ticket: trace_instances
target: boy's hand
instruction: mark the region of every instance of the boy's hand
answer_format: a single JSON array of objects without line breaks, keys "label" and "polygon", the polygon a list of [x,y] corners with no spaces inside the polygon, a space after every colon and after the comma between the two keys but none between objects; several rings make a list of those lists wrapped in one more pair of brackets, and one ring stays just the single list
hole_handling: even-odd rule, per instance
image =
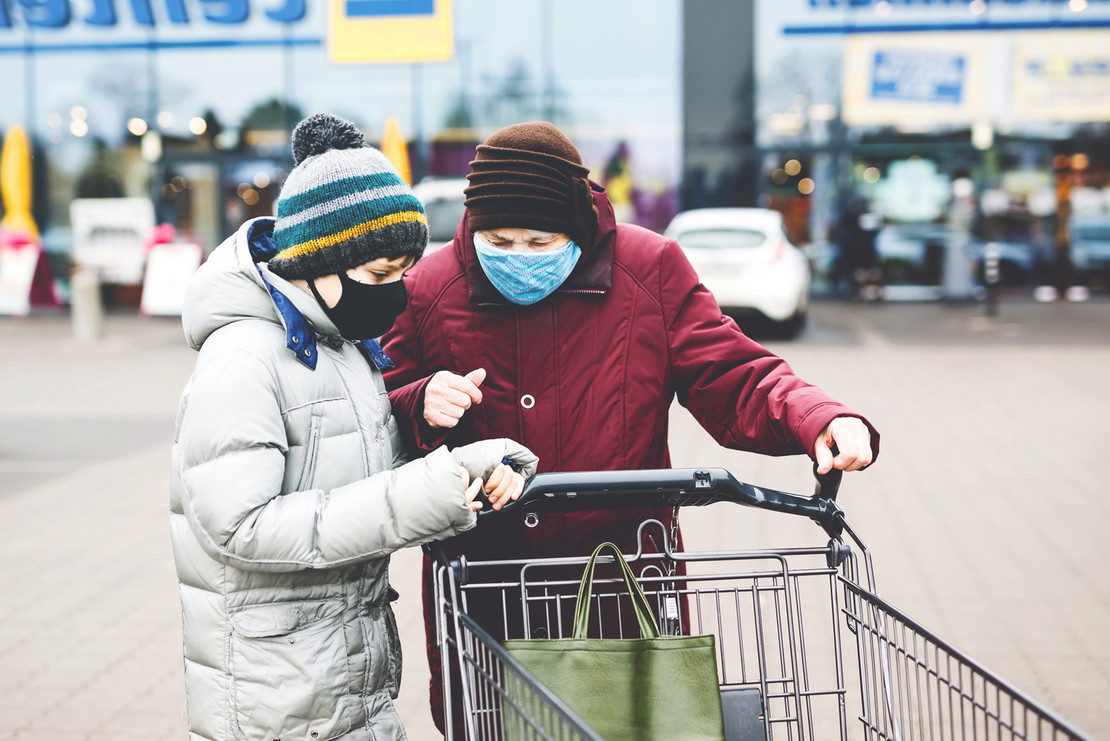
[{"label": "boy's hand", "polygon": [[498,510],[509,501],[516,500],[523,491],[525,480],[520,474],[515,472],[507,465],[503,463],[497,466],[486,481],[484,488],[493,509]]},{"label": "boy's hand", "polygon": [[478,495],[482,488],[482,483],[481,479],[476,478],[471,482],[468,472],[464,467],[460,466],[459,470],[463,485],[465,500],[468,506],[474,510],[481,510],[484,503],[480,500],[476,500]]}]

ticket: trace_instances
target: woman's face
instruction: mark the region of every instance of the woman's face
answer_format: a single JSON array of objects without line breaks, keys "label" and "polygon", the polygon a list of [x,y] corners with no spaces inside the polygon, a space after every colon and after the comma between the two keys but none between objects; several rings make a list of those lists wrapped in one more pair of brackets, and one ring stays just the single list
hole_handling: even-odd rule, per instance
[{"label": "woman's face", "polygon": [[499,228],[501,229],[484,230],[477,233],[479,237],[492,246],[510,252],[529,254],[541,253],[563,247],[570,241],[568,236],[563,233],[554,233],[537,230],[514,228]]}]

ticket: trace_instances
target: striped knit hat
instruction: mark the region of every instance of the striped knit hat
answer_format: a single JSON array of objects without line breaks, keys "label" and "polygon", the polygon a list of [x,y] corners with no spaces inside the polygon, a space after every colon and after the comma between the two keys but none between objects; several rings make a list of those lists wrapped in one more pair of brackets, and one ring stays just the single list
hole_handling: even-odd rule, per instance
[{"label": "striped knit hat", "polygon": [[295,166],[280,189],[274,235],[278,252],[269,262],[270,269],[280,277],[306,280],[342,272],[376,259],[409,256],[419,260],[428,242],[427,222],[423,206],[382,153],[366,145],[363,135],[353,123],[329,114],[317,114],[301,121],[291,135]]}]

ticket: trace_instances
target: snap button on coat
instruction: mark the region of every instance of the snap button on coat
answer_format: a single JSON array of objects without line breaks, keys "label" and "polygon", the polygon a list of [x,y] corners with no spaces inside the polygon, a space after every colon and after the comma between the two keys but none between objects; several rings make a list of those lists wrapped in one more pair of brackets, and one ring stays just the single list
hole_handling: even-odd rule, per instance
[{"label": "snap button on coat", "polygon": [[535,403],[535,398],[530,394],[526,394],[521,397],[520,402],[521,406],[525,409],[530,409],[534,407]]}]

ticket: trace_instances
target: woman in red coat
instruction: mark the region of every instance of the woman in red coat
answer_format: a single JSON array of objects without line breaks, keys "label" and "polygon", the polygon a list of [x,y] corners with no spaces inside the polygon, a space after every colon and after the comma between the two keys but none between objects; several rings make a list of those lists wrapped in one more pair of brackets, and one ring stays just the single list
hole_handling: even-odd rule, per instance
[{"label": "woman in red coat", "polygon": [[[386,376],[393,408],[412,453],[494,437],[515,439],[538,454],[540,472],[668,468],[668,411],[675,396],[722,446],[774,455],[809,453],[822,469],[856,470],[870,464],[878,452],[878,435],[867,421],[793,374],[787,363],[744,335],[733,320],[723,315],[676,243],[641,227],[616,223],[605,192],[589,181],[578,150],[557,128],[541,121],[502,128],[477,149],[465,193],[467,210],[452,243],[426,256],[408,275],[409,305],[386,338],[386,350],[395,363]],[[449,549],[475,560],[588,555],[599,542],[612,540],[626,552],[635,551],[638,523],[653,517],[670,527],[672,512],[647,509],[640,512],[576,512],[485,523],[449,542]],[[430,600],[430,570],[425,563],[425,591],[433,712],[440,727],[442,706]],[[468,611],[479,620],[502,622],[500,609],[485,616]],[[489,631],[499,638],[506,626],[490,623]]]}]

